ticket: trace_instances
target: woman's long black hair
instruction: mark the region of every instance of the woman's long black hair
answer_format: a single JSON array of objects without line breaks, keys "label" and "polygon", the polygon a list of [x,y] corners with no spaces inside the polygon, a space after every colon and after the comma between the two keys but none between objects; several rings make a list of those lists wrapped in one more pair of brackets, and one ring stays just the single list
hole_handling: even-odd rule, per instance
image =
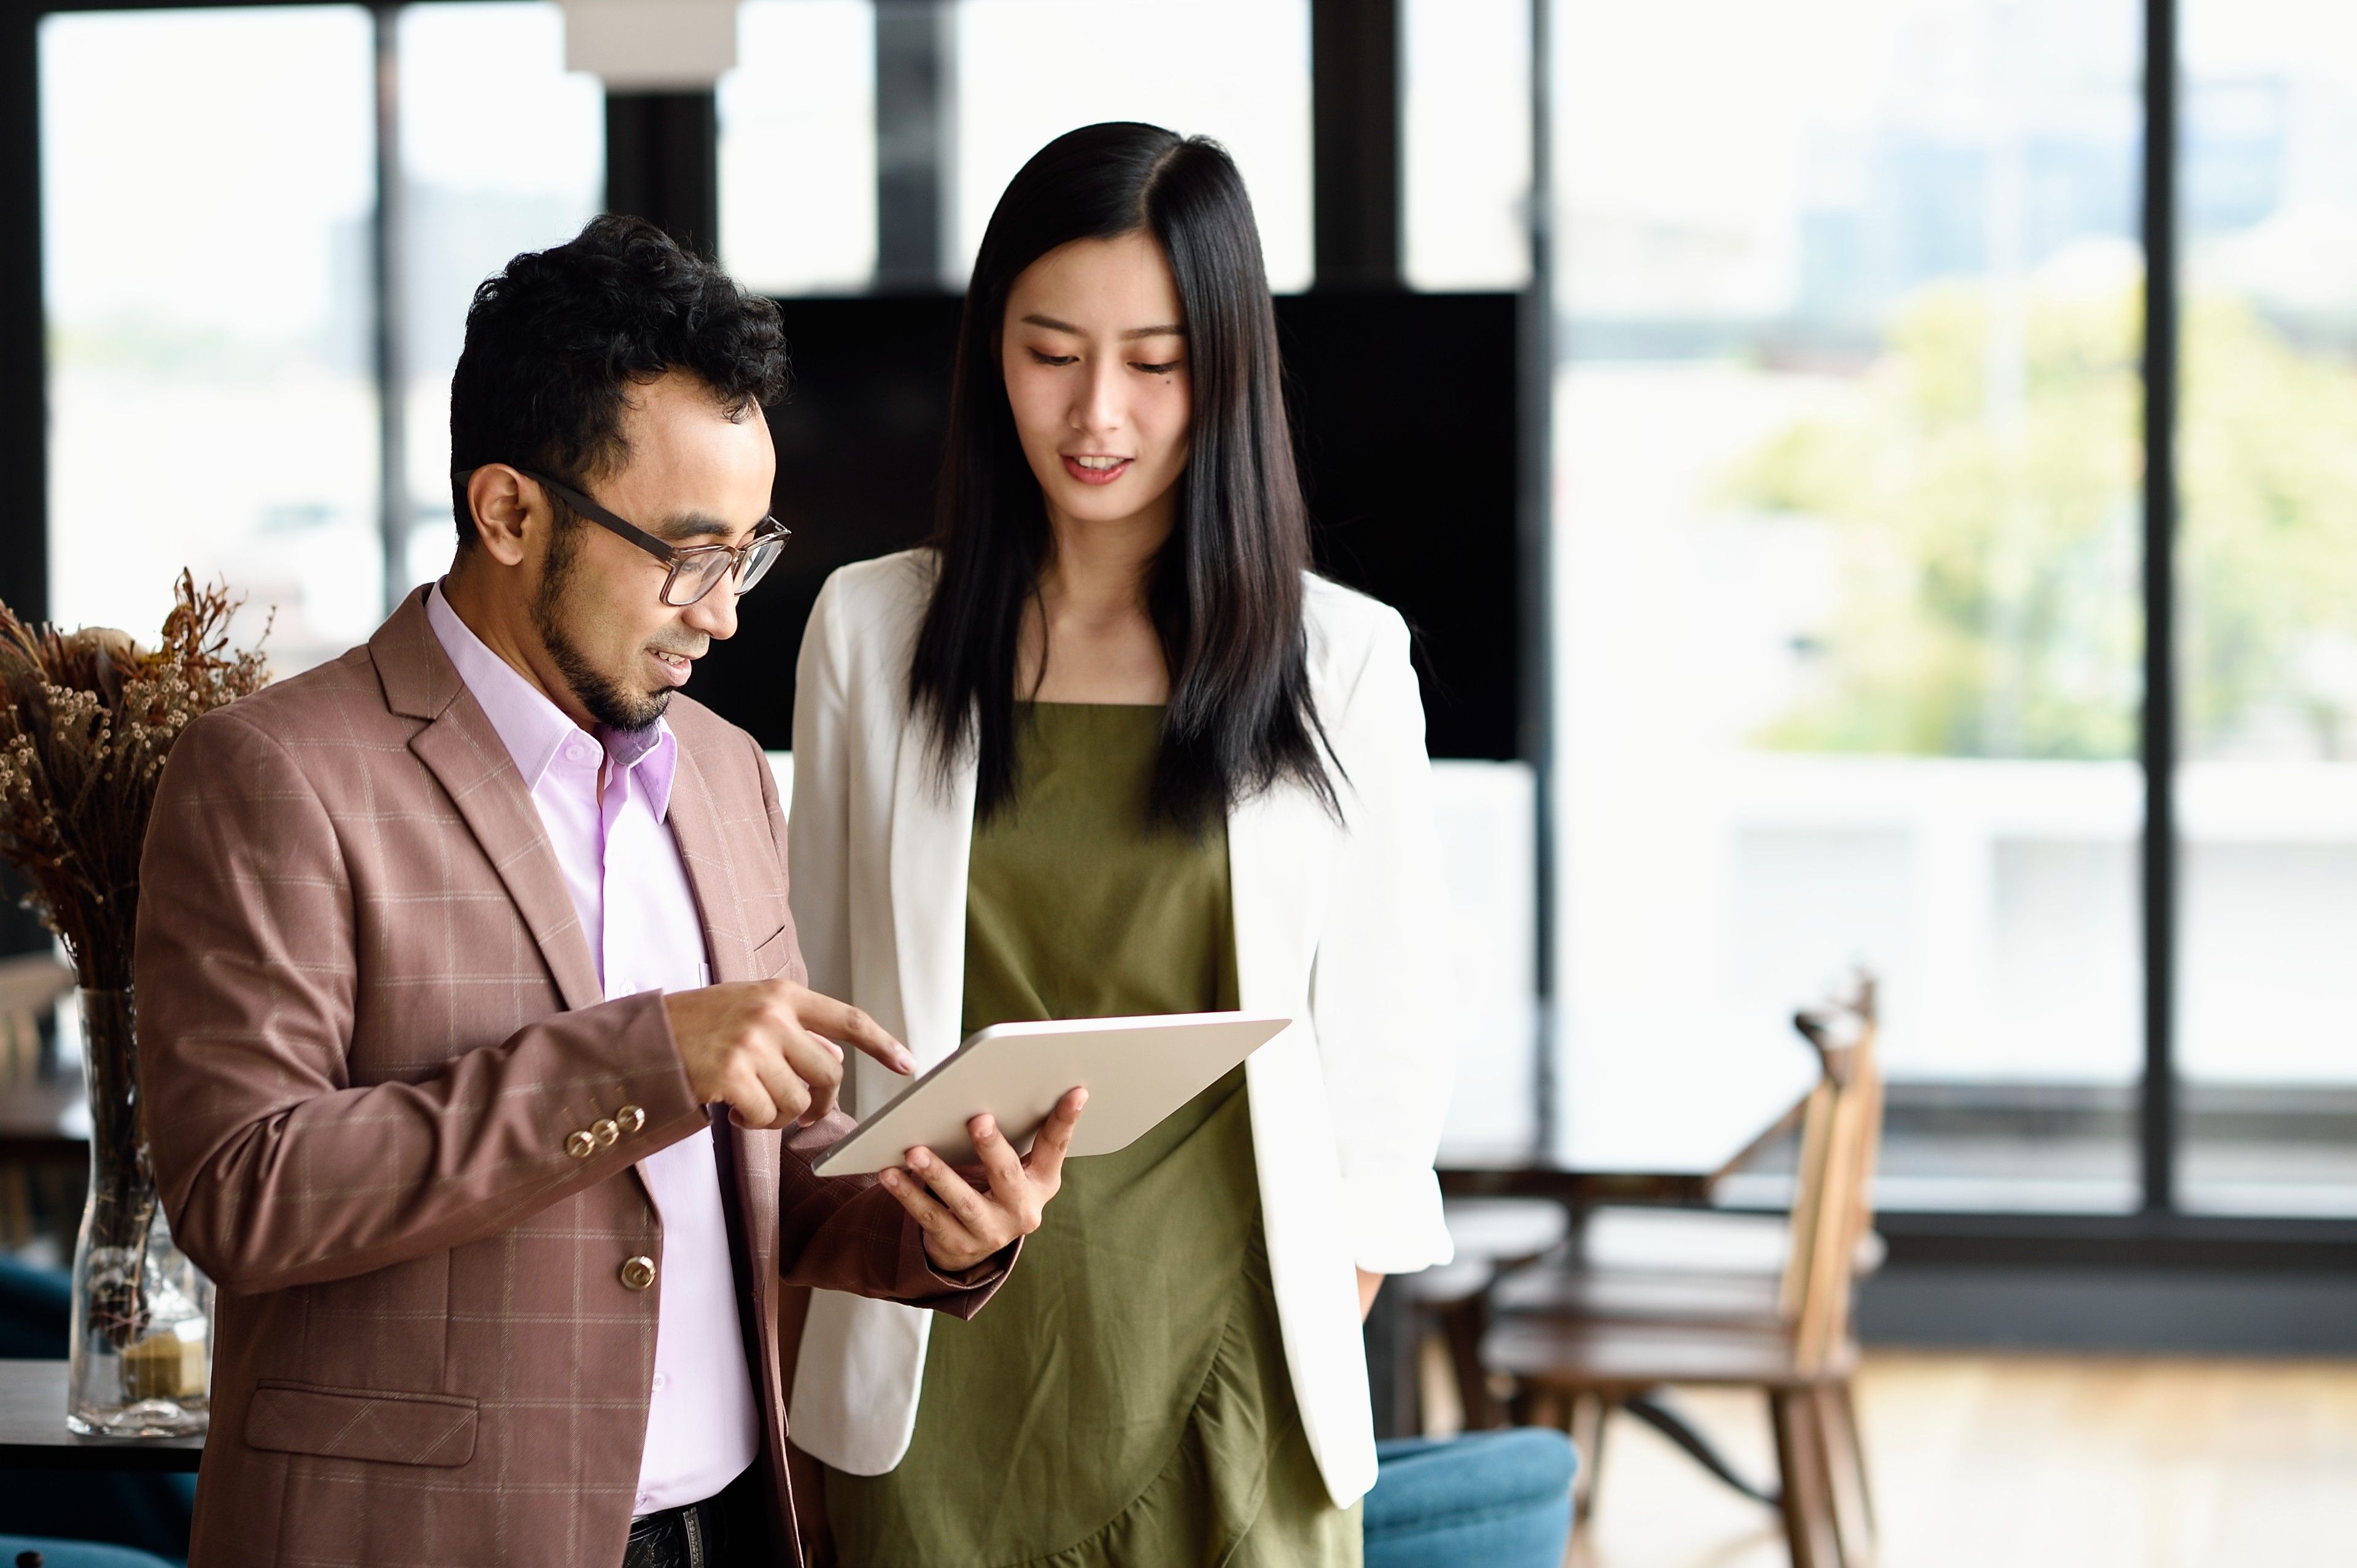
[{"label": "woman's long black hair", "polygon": [[1133,122],[1082,127],[1049,143],[1016,175],[996,209],[977,253],[961,327],[938,520],[938,574],[915,646],[910,674],[911,708],[924,718],[943,767],[968,744],[976,746],[978,813],[985,817],[1010,803],[1017,789],[1015,729],[1018,631],[1053,545],[1041,495],[1014,425],[999,354],[1006,301],[1017,275],[1047,252],[1075,240],[1150,233],[1169,263],[1184,315],[1192,394],[1190,456],[1178,482],[1177,522],[1148,572],[1147,603],[1171,679],[1151,804],[1157,816],[1194,832],[1230,805],[1286,779],[1337,808],[1307,671],[1303,576],[1310,563],[1307,520],[1283,398],[1275,317],[1254,218],[1240,174],[1218,144]]}]

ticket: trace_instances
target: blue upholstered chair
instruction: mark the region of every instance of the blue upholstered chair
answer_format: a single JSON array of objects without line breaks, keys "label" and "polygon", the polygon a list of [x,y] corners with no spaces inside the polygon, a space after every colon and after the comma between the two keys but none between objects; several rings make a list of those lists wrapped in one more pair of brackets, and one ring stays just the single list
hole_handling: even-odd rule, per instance
[{"label": "blue upholstered chair", "polygon": [[0,1568],[173,1568],[169,1560],[131,1548],[48,1538],[0,1534]]},{"label": "blue upholstered chair", "polygon": [[[0,1568],[16,1568],[17,1552],[43,1552],[47,1568],[151,1568],[186,1555],[193,1509],[194,1477],[178,1475],[0,1469],[0,1520],[15,1530],[37,1530],[51,1540],[0,1534]],[[0,1359],[63,1359],[68,1354],[70,1329],[70,1281],[62,1272],[32,1267],[0,1255]]]},{"label": "blue upholstered chair", "polygon": [[1379,1443],[1380,1475],[1364,1505],[1364,1568],[1561,1568],[1572,1522],[1572,1484],[1578,1466],[1576,1453],[1562,1433],[1538,1427],[1472,1433],[1452,1440],[1403,1439]]}]

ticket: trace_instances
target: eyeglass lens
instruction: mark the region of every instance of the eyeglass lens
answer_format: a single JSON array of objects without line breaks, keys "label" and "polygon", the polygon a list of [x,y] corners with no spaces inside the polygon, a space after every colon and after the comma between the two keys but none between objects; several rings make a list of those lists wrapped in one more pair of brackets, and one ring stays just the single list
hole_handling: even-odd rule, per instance
[{"label": "eyeglass lens", "polygon": [[762,538],[747,549],[739,559],[725,550],[700,551],[682,559],[675,564],[664,601],[676,608],[695,603],[715,588],[736,564],[736,592],[739,595],[750,590],[766,574],[780,553],[783,538]]}]

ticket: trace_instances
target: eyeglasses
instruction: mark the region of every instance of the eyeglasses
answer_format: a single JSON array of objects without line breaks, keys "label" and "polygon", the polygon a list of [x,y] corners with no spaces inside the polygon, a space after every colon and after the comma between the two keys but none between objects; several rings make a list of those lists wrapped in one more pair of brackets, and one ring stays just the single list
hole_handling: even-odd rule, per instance
[{"label": "eyeglasses", "polygon": [[[661,601],[671,607],[694,606],[733,574],[738,596],[752,589],[772,566],[791,532],[771,515],[758,524],[752,537],[740,546],[709,545],[679,548],[619,517],[577,490],[534,470],[519,467],[515,470],[536,481],[581,516],[632,543],[665,564],[668,569]],[[462,485],[476,469],[458,470],[454,476]]]}]

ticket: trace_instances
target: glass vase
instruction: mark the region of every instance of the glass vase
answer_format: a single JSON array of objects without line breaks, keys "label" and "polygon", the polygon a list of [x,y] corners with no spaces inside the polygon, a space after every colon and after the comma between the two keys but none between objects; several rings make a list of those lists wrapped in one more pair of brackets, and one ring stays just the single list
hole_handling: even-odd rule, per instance
[{"label": "glass vase", "polygon": [[202,1434],[209,1419],[212,1286],[173,1241],[156,1191],[137,1091],[135,1013],[131,992],[85,989],[80,992],[87,1090],[91,1115],[90,1184],[74,1259],[67,1423],[76,1433],[120,1437],[171,1437]]}]

